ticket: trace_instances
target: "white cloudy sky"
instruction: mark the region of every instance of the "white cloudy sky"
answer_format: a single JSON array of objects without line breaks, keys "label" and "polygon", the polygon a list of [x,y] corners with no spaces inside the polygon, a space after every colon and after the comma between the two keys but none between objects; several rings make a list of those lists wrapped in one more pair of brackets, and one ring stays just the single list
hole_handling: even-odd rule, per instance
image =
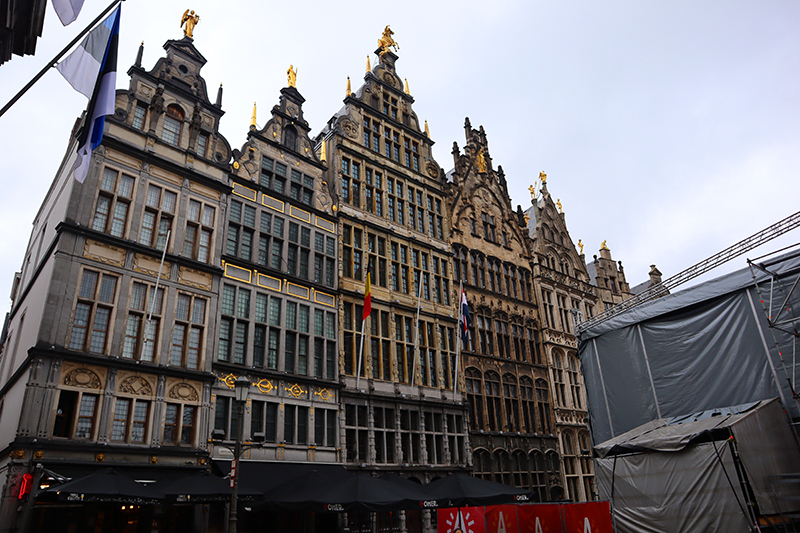
[{"label": "white cloudy sky", "polygon": [[[347,1],[317,3],[196,0],[192,4],[130,0],[123,3],[117,88],[124,88],[140,42],[145,41],[143,67],[152,68],[166,40],[182,38],[179,19],[188,6],[202,17],[195,31],[195,44],[209,61],[202,71],[213,99],[220,83],[224,84],[222,132],[234,148],[243,145],[254,101],[259,102],[259,125],[264,124],[285,83],[289,63],[299,68],[297,87],[306,99],[305,117],[316,134],[341,106],[348,75],[356,89],[384,26],[390,23],[400,47],[397,72],[408,80],[418,116],[429,122],[436,158],[446,171],[452,168],[452,142],[464,143],[463,118],[485,127],[494,164],[504,166],[513,205],[529,206],[528,186],[545,170],[550,193],[562,202],[571,236],[584,242],[589,259],[606,239],[615,259],[623,261],[630,284],[642,282],[654,262],[667,277],[798,211],[800,164],[800,5],[797,1],[669,0],[603,2],[564,0],[545,2],[526,0],[403,2]],[[0,300],[8,298],[13,273],[20,267],[34,216],[64,153],[69,130],[87,103],[53,69],[0,120],[0,174],[4,182],[0,205]],[[0,67],[1,106],[108,4],[108,0],[87,0],[78,21],[63,29],[50,6],[35,56],[17,57]],[[799,230],[747,255],[753,257],[800,241]],[[726,270],[745,266],[742,257]]]}]

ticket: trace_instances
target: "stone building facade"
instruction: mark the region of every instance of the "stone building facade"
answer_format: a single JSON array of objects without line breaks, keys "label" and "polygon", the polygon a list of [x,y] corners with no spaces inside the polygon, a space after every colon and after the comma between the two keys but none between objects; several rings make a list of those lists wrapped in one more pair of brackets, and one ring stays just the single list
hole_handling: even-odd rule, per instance
[{"label": "stone building facade", "polygon": [[555,433],[548,372],[541,348],[541,329],[536,294],[533,289],[531,265],[533,261],[531,244],[522,214],[513,211],[502,167],[494,167],[483,127],[474,130],[467,118],[465,125],[466,143],[463,154],[457,144],[453,146],[454,169],[448,176],[448,210],[451,222],[451,240],[454,256],[454,279],[463,287],[470,307],[472,326],[467,344],[461,348],[464,383],[470,414],[470,441],[472,445],[473,475],[534,490],[537,501],[556,500],[563,495],[559,447]]},{"label": "stone building facade", "polygon": [[[456,338],[456,297],[453,287],[444,173],[431,154],[432,142],[412,107],[414,100],[394,67],[398,58],[387,46],[377,49],[378,63],[366,72],[363,84],[354,92],[348,91],[342,110],[330,119],[317,140],[329,167],[324,175],[330,207],[338,216],[340,270],[339,274],[340,376],[340,439],[344,465],[376,471],[395,471],[424,482],[466,468],[470,460],[463,395],[454,385]],[[371,312],[361,330],[367,275],[371,277]]]},{"label": "stone building facade", "polygon": [[[11,500],[23,474],[34,472],[34,488],[49,472],[77,477],[102,466],[121,466],[172,474],[208,468],[208,441],[212,391],[211,354],[218,332],[217,313],[224,220],[230,188],[227,173],[231,149],[220,133],[221,93],[212,104],[200,72],[206,61],[189,38],[165,43],[166,53],[149,72],[141,67],[142,48],[130,73],[129,89],[116,92],[116,113],[108,117],[101,146],[94,151],[88,176],[82,184],[73,179],[75,139],[37,215],[21,272],[16,280],[2,366],[2,413],[0,431],[11,454],[3,460],[4,496],[0,529],[17,528],[30,518],[31,497],[22,514]],[[162,515],[145,517],[167,527],[191,516],[191,510],[174,508]],[[90,509],[77,520],[94,520]],[[47,510],[38,520],[47,523]]]},{"label": "stone building facade", "polygon": [[293,85],[282,89],[278,104],[272,108],[270,118],[261,130],[251,124],[244,147],[234,152],[230,175],[231,193],[227,198],[221,264],[223,271],[220,290],[219,327],[211,368],[217,379],[212,392],[213,416],[212,439],[223,443],[212,448],[212,459],[231,459],[230,447],[237,436],[238,415],[231,385],[243,374],[253,385],[244,415],[243,439],[261,444],[247,453],[247,459],[295,462],[338,462],[338,368],[337,257],[338,244],[336,216],[323,193],[322,176],[325,166],[312,148],[308,124],[303,117],[303,97]]},{"label": "stone building facade", "polygon": [[591,453],[591,441],[587,424],[587,409],[584,383],[577,352],[575,329],[576,319],[594,316],[599,301],[582,258],[576,249],[568,233],[565,216],[558,203],[554,202],[547,188],[547,176],[542,172],[540,192],[532,187],[532,207],[525,212],[529,234],[533,242],[533,283],[535,293],[539,299],[539,311],[542,321],[543,357],[547,358],[555,417],[555,433],[560,442],[562,475],[566,483],[564,497],[576,501],[587,501],[595,498],[593,467]]}]

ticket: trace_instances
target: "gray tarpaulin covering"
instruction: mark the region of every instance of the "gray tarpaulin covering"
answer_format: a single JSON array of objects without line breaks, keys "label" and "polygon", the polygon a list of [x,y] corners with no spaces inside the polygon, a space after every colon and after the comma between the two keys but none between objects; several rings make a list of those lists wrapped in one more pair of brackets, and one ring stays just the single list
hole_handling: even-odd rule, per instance
[{"label": "gray tarpaulin covering", "polygon": [[[678,453],[642,454],[618,457],[614,468],[614,457],[596,460],[595,476],[600,499],[612,500],[616,533],[663,533],[748,532],[748,524],[740,508],[711,443],[706,443]],[[721,457],[726,470],[735,478],[735,469],[729,452]],[[611,499],[612,471],[614,482],[614,497]],[[736,489],[741,502],[741,489]]]},{"label": "gray tarpaulin covering", "polygon": [[[733,461],[730,436],[734,437],[741,460],[761,514],[777,514],[771,481],[776,474],[787,472],[800,472],[800,455],[779,402],[776,398],[725,410],[727,414],[718,410],[681,417],[651,421],[596,446],[596,477],[600,498],[611,500],[619,532],[634,531],[692,532],[717,531],[748,531],[743,512],[747,507]],[[795,487],[778,485],[775,489],[783,501],[800,501],[800,491]]]},{"label": "gray tarpaulin covering", "polygon": [[[582,333],[579,350],[585,379],[592,435],[595,443],[605,441],[652,420],[778,397],[794,419],[800,418],[800,410],[788,383],[794,373],[791,356],[792,337],[775,330],[779,345],[790,347],[784,357],[779,354],[749,268],[736,272],[638,306],[625,313],[594,326]],[[794,252],[764,263],[765,267],[779,276],[774,292],[777,306],[789,294],[787,306],[791,315],[800,317],[800,290],[791,290],[800,273],[800,252]],[[757,278],[763,294],[768,291],[771,277],[759,272]]]}]

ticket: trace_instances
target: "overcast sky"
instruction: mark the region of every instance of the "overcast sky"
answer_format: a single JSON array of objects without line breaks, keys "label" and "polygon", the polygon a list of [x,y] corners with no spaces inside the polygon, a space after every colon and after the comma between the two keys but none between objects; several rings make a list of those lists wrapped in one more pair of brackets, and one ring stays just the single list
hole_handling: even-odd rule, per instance
[{"label": "overcast sky", "polygon": [[[128,88],[127,70],[134,62],[140,41],[145,41],[143,65],[148,71],[163,54],[166,40],[183,38],[179,20],[187,7],[200,15],[193,42],[208,61],[202,71],[213,102],[220,82],[224,85],[222,133],[235,149],[245,142],[254,100],[259,104],[258,125],[264,125],[286,82],[286,70],[291,63],[298,69],[297,88],[306,99],[304,114],[315,135],[342,105],[348,75],[355,91],[363,79],[367,54],[375,65],[374,51],[384,26],[389,23],[400,46],[397,73],[408,80],[419,119],[429,123],[436,161],[447,171],[453,167],[452,143],[464,144],[464,117],[485,128],[494,165],[503,165],[514,207],[531,205],[528,188],[545,170],[551,195],[561,200],[572,240],[582,239],[588,260],[606,239],[615,260],[622,260],[631,286],[646,280],[650,264],[655,264],[667,278],[798,211],[800,184],[800,4],[796,1],[523,1],[283,2],[196,0],[192,4],[130,0],[123,2],[117,88]],[[4,184],[0,207],[0,310],[22,261],[34,217],[63,156],[73,122],[86,107],[86,98],[74,91],[54,68],[0,120],[0,173]],[[86,0],[78,20],[64,29],[49,4],[35,56],[17,57],[0,66],[0,105],[4,104],[108,4],[108,0]],[[752,258],[800,241],[800,231],[796,230],[745,256]],[[714,275],[746,266],[742,256]]]}]

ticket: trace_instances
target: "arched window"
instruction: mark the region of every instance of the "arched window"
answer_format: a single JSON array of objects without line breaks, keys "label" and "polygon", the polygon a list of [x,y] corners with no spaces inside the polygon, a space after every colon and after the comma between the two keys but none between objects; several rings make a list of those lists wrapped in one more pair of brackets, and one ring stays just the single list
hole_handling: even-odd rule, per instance
[{"label": "arched window", "polygon": [[537,419],[539,432],[543,434],[552,434],[548,385],[544,379],[537,379],[535,383],[537,406]]},{"label": "arched window", "polygon": [[502,422],[502,410],[500,392],[500,376],[495,372],[490,371],[485,374],[484,382],[489,426],[490,431],[498,431],[502,430],[501,424]]},{"label": "arched window", "polygon": [[514,486],[530,489],[530,471],[529,458],[527,454],[521,450],[515,450],[512,456],[514,472]]},{"label": "arched window", "polygon": [[508,485],[512,485],[513,481],[511,455],[505,450],[496,450],[492,457],[495,476],[494,481]]},{"label": "arched window", "polygon": [[473,453],[473,460],[474,476],[483,479],[492,480],[492,460],[489,452],[484,449],[476,449]]},{"label": "arched window", "polygon": [[484,430],[483,406],[482,387],[481,372],[475,368],[467,368],[465,373],[466,391],[470,408],[470,425],[473,430]]},{"label": "arched window", "polygon": [[539,502],[543,502],[548,501],[547,484],[547,469],[544,454],[538,451],[533,451],[530,455],[531,477],[530,489],[534,492],[534,501]]},{"label": "arched window", "polygon": [[517,379],[511,374],[505,374],[503,377],[503,393],[505,404],[505,409],[507,418],[506,423],[508,431],[521,431],[519,411],[519,405],[517,395]]},{"label": "arched window", "polygon": [[562,355],[560,351],[555,350],[552,354],[553,365],[552,370],[555,395],[555,404],[559,407],[566,407],[566,386],[564,378],[564,364],[562,359]]},{"label": "arched window", "polygon": [[526,376],[522,376],[519,381],[520,389],[520,397],[522,405],[522,424],[524,424],[524,431],[528,433],[535,433],[535,410],[536,406],[534,396],[534,385],[532,379]]},{"label": "arched window", "polygon": [[567,356],[569,361],[569,367],[568,372],[571,392],[572,404],[574,408],[582,409],[583,405],[581,391],[580,373],[578,359],[576,353],[571,353]]},{"label": "arched window", "polygon": [[283,129],[283,142],[282,144],[292,151],[297,151],[297,138],[298,136],[297,131],[294,126],[290,125]]},{"label": "arched window", "polygon": [[182,124],[184,120],[185,114],[181,107],[174,104],[172,104],[167,107],[162,133],[162,139],[166,142],[178,147]]}]

